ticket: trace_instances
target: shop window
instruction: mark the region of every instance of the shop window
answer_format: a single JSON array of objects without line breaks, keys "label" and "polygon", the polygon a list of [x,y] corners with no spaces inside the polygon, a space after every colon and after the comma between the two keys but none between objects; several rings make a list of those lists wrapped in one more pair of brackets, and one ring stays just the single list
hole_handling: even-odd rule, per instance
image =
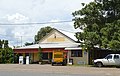
[{"label": "shop window", "polygon": [[71,51],[71,57],[82,57],[82,50],[73,50],[75,51]]},{"label": "shop window", "polygon": [[47,58],[48,60],[48,53],[42,53],[42,59],[46,60]]}]

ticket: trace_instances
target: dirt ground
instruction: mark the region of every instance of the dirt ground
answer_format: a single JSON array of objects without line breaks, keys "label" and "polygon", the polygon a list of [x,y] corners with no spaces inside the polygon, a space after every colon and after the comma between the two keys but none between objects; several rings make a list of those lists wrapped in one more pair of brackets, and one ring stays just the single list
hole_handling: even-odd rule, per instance
[{"label": "dirt ground", "polygon": [[85,66],[58,66],[44,65],[34,64],[26,65],[12,64],[0,64],[0,71],[22,71],[26,72],[24,71],[28,72],[32,72],[47,73],[55,73],[70,74],[88,74],[95,75],[98,76],[96,75],[103,76],[120,76],[120,68],[110,67],[103,67],[101,68]]}]

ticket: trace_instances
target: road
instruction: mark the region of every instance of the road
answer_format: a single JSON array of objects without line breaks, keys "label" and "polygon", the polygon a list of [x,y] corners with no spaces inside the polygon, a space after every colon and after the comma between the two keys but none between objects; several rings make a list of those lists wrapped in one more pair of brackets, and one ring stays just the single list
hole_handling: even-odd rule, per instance
[{"label": "road", "polygon": [[99,75],[94,75],[90,74],[92,75],[84,74],[69,74],[55,73],[40,73],[36,72],[38,73],[30,72],[18,72],[14,71],[16,72],[10,71],[8,72],[4,71],[0,71],[0,76],[97,76]]},{"label": "road", "polygon": [[120,76],[120,68],[104,68],[106,67],[102,68],[91,67],[79,66],[58,66],[44,65],[32,64],[34,65],[30,64],[32,65],[27,65],[11,64],[0,64],[0,76]]}]

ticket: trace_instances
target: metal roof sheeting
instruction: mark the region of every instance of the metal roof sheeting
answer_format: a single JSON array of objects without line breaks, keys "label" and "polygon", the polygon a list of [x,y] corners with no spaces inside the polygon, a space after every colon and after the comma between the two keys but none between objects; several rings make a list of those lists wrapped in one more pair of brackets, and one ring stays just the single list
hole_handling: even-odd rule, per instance
[{"label": "metal roof sheeting", "polygon": [[65,48],[65,50],[82,50],[82,48],[80,47],[77,47],[73,48]]},{"label": "metal roof sheeting", "polygon": [[70,38],[75,41],[79,41],[78,40],[75,36],[75,33],[62,30],[57,30],[60,32]]},{"label": "metal roof sheeting", "polygon": [[41,44],[36,44],[28,46],[17,48],[14,49],[27,49],[40,48],[38,47],[45,48],[65,48],[72,47],[70,48],[75,47],[77,47],[81,44],[79,43],[39,43]]}]

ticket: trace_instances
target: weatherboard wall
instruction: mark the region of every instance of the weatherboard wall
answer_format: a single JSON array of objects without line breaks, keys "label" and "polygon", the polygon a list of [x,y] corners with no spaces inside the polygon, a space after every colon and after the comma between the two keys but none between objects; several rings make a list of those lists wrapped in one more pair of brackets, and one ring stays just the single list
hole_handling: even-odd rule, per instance
[{"label": "weatherboard wall", "polygon": [[39,42],[42,43],[62,43],[60,42],[65,43],[71,43],[75,42],[71,39],[67,37],[63,34],[55,30],[52,32],[47,36],[43,39],[41,39],[43,40]]}]

